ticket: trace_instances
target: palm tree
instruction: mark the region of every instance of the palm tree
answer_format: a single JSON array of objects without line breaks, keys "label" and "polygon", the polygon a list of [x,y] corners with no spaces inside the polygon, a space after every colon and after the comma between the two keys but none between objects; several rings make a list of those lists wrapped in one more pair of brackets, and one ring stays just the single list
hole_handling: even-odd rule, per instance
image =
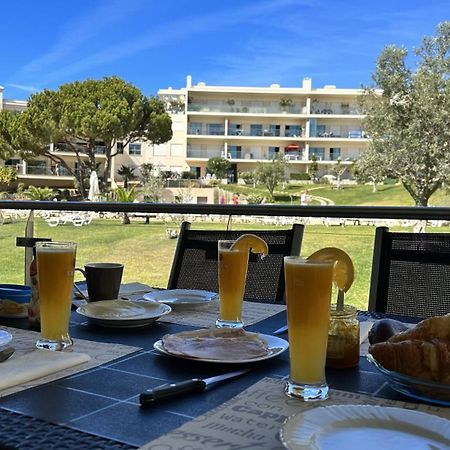
[{"label": "palm tree", "polygon": [[53,190],[47,187],[39,187],[29,186],[29,187],[25,192],[26,195],[32,200],[51,200],[54,196],[55,195]]},{"label": "palm tree", "polygon": [[[114,201],[119,202],[134,202],[138,195],[135,188],[133,187],[129,189],[120,187],[113,190],[113,197]],[[124,212],[122,222],[124,224],[130,224],[130,220],[128,214],[129,213]]]},{"label": "palm tree", "polygon": [[137,178],[135,174],[134,173],[135,168],[130,166],[122,165],[118,171],[118,175],[122,177],[124,181],[124,188],[127,189],[128,187],[128,182]]}]

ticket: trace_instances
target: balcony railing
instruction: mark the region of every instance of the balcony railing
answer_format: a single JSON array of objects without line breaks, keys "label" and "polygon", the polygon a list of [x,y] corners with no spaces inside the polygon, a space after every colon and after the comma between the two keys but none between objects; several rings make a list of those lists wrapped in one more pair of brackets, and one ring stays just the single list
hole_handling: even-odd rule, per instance
[{"label": "balcony railing", "polygon": [[190,103],[188,106],[188,112],[204,112],[227,113],[262,114],[306,114],[306,105],[294,105],[290,107],[270,106],[260,106],[250,104],[246,104],[231,106],[225,103],[221,104]]},{"label": "balcony railing", "polygon": [[188,204],[164,203],[132,203],[98,202],[76,202],[70,201],[64,202],[42,201],[0,200],[0,209],[29,210],[82,211],[109,212],[116,213],[120,212],[162,214],[189,214],[267,216],[296,217],[345,218],[351,219],[356,218],[364,219],[425,220],[450,221],[450,208],[444,207],[405,207],[383,206],[332,206],[270,205],[264,204],[256,205]]},{"label": "balcony railing", "polygon": [[5,167],[9,167],[13,168],[16,172],[18,176],[25,175],[31,175],[54,176],[73,176],[69,172],[65,167],[59,167],[58,170],[54,167],[42,166],[35,166],[27,165],[24,174],[23,171],[23,164],[17,164],[15,165],[5,165]]}]

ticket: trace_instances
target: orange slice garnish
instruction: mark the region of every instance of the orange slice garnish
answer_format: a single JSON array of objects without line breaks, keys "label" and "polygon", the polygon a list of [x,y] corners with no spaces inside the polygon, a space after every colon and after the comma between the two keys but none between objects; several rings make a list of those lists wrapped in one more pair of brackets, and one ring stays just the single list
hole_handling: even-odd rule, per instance
[{"label": "orange slice garnish", "polygon": [[268,246],[266,242],[261,238],[253,234],[244,234],[235,241],[231,247],[231,250],[235,250],[243,252],[247,251],[251,251],[253,253],[261,254],[265,257],[268,253]]},{"label": "orange slice garnish", "polygon": [[347,292],[353,283],[354,279],[354,268],[353,263],[349,255],[341,249],[333,247],[327,247],[319,250],[310,255],[307,259],[315,261],[335,261],[333,280],[337,287],[344,292]]}]

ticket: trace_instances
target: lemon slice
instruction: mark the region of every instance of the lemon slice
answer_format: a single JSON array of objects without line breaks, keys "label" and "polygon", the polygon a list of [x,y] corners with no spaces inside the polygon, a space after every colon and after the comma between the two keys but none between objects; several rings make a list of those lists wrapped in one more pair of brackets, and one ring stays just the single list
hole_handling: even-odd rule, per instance
[{"label": "lemon slice", "polygon": [[333,247],[327,247],[319,250],[310,255],[307,259],[315,261],[335,261],[336,263],[334,269],[333,281],[342,292],[347,292],[351,286],[354,280],[354,268],[353,263],[349,255],[341,249]]},{"label": "lemon slice", "polygon": [[253,234],[244,234],[237,239],[231,247],[231,250],[235,250],[243,252],[247,251],[251,251],[253,253],[261,254],[265,257],[268,253],[268,246],[266,242],[261,238]]}]

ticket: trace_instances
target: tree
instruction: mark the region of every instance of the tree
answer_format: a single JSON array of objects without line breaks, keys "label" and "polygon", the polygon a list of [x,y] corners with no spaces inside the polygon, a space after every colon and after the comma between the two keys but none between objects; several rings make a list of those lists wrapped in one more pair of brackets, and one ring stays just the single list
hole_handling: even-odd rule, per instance
[{"label": "tree", "polygon": [[47,187],[39,187],[29,186],[25,193],[31,200],[39,200],[37,201],[51,200],[54,196],[55,194],[53,190]]},{"label": "tree", "polygon": [[308,173],[310,174],[311,178],[311,179],[314,183],[317,179],[318,167],[317,156],[314,154],[312,154],[311,159],[311,163],[309,164]]},{"label": "tree", "polygon": [[152,163],[145,163],[140,166],[140,180],[142,185],[144,185],[150,178],[152,176],[154,167]]},{"label": "tree", "polygon": [[360,183],[364,183],[371,182],[373,187],[372,192],[375,193],[377,192],[377,184],[382,182],[386,179],[385,170],[383,166],[383,162],[379,156],[379,154],[370,149],[369,149],[364,157],[355,162],[352,168],[352,172],[353,178]]},{"label": "tree", "polygon": [[77,178],[79,191],[85,197],[85,189],[83,185],[84,174],[73,169],[55,152],[51,152],[48,144],[53,142],[75,153],[79,168],[87,155],[89,172],[97,167],[96,155],[100,144],[105,156],[105,162],[103,172],[99,174],[99,181],[106,184],[110,171],[111,159],[118,154],[114,149],[116,142],[121,141],[123,146],[138,140],[147,140],[154,144],[160,144],[171,139],[172,135],[170,116],[166,113],[164,103],[156,98],[146,98],[139,89],[117,77],[107,77],[101,80],[89,80],[62,85],[57,91],[45,90],[31,96],[26,112],[16,116],[13,127],[13,147],[24,159],[40,156],[45,156],[55,163],[60,163],[72,175]]},{"label": "tree", "polygon": [[336,189],[340,189],[342,188],[341,183],[341,178],[347,169],[347,167],[342,165],[342,162],[340,157],[338,157],[335,165],[334,165],[329,169],[329,173],[335,176],[336,178]]},{"label": "tree", "polygon": [[[118,202],[134,202],[137,197],[137,193],[134,187],[128,189],[120,187],[113,190],[112,193],[113,199]],[[127,212],[123,212],[122,224],[130,224],[130,220]]]},{"label": "tree", "polygon": [[[415,72],[406,66],[408,50],[391,45],[385,47],[378,58],[373,78],[376,88],[381,88],[381,93],[372,88],[365,88],[361,104],[366,117],[364,124],[365,130],[371,137],[370,150],[376,153],[384,175],[396,178],[400,181],[418,206],[427,206],[429,199],[437,189],[450,178],[450,22],[444,22],[437,26],[436,36],[423,38],[422,45],[414,51],[415,59]],[[363,159],[372,157],[369,151]]]},{"label": "tree", "polygon": [[263,184],[267,189],[269,193],[271,199],[273,199],[273,193],[278,184],[286,179],[285,173],[286,167],[286,161],[282,158],[275,158],[269,163],[259,163],[255,171],[255,177],[259,183]]},{"label": "tree", "polygon": [[7,188],[18,179],[17,174],[15,169],[11,167],[0,167],[0,189],[5,188]]},{"label": "tree", "polygon": [[231,166],[231,163],[226,158],[220,157],[213,157],[208,160],[206,169],[209,174],[215,175],[218,180],[222,179],[226,177],[227,173]]},{"label": "tree", "polygon": [[124,165],[121,165],[120,169],[117,171],[118,175],[122,177],[124,181],[124,188],[127,189],[128,187],[128,182],[132,180],[136,179],[136,175],[134,173],[135,168],[133,167],[128,166]]},{"label": "tree", "polygon": [[165,184],[165,180],[161,176],[160,174],[156,175],[149,173],[147,176],[142,190],[144,198],[144,201],[156,203],[160,202]]}]

